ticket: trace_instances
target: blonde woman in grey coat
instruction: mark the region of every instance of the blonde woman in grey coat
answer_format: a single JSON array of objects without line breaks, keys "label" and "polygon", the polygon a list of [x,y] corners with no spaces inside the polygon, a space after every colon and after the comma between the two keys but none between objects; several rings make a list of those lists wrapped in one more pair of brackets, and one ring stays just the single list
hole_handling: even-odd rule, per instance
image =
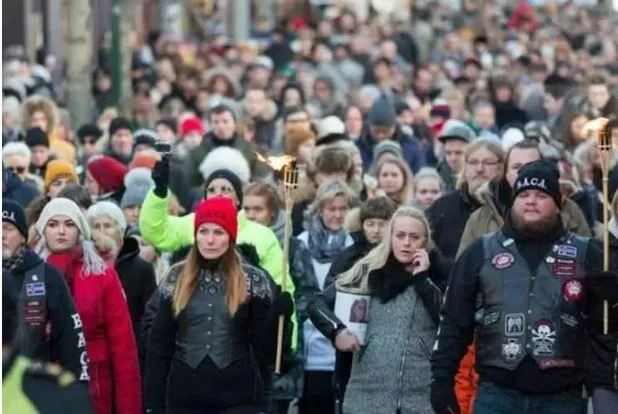
[{"label": "blonde woman in grey coat", "polygon": [[[389,224],[382,242],[348,271],[340,275],[336,282],[315,298],[309,309],[311,320],[326,337],[331,339],[340,352],[354,352],[350,377],[343,402],[343,413],[400,414],[432,413],[429,397],[430,373],[430,353],[436,334],[439,310],[443,294],[435,282],[444,278],[444,272],[439,264],[429,261],[438,255],[428,253],[434,250],[427,221],[422,212],[412,207],[401,207],[395,212]],[[370,295],[364,345],[360,344],[359,340],[332,311],[337,292]]]}]

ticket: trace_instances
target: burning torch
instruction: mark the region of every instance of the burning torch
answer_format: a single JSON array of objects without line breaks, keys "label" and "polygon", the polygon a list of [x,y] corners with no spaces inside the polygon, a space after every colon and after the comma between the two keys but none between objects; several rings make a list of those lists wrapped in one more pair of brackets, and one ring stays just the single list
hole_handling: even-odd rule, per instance
[{"label": "burning torch", "polygon": [[[283,188],[285,214],[283,247],[281,291],[283,292],[287,291],[288,260],[289,256],[289,248],[292,229],[291,215],[294,202],[293,199],[293,192],[298,186],[298,170],[295,157],[289,155],[265,157],[257,153],[258,159],[266,164],[281,175],[281,181]],[[275,368],[275,373],[280,375],[283,346],[284,317],[281,315],[278,322],[277,345]]]}]

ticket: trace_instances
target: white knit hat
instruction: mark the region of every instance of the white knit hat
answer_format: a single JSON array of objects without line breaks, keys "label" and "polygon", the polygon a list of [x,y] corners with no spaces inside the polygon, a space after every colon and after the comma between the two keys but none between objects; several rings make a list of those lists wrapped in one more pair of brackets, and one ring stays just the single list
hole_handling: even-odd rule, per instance
[{"label": "white knit hat", "polygon": [[81,245],[83,253],[83,270],[86,275],[95,274],[102,274],[106,267],[104,262],[98,254],[91,240],[91,233],[89,225],[86,218],[77,204],[71,200],[66,198],[59,197],[53,199],[47,203],[34,226],[41,237],[41,243],[38,250],[44,258],[49,254],[49,250],[47,249],[44,230],[49,220],[55,216],[64,216],[70,218],[78,228],[81,238]]},{"label": "white knit hat", "polygon": [[59,197],[53,199],[47,203],[40,215],[36,223],[36,229],[42,237],[44,234],[44,230],[49,220],[54,216],[60,215],[68,217],[75,223],[79,230],[81,235],[84,240],[91,240],[91,231],[86,218],[77,204],[71,200],[63,197]]},{"label": "white knit hat", "polygon": [[107,216],[114,220],[116,224],[119,228],[121,235],[124,235],[127,226],[125,217],[121,209],[114,203],[110,201],[100,201],[90,206],[86,212],[86,216],[89,222],[101,216]]},{"label": "white knit hat", "polygon": [[244,185],[251,181],[251,172],[248,161],[242,153],[238,150],[230,147],[222,146],[210,151],[199,166],[199,169],[205,181],[215,171],[221,169],[225,169],[233,172],[241,180]]}]

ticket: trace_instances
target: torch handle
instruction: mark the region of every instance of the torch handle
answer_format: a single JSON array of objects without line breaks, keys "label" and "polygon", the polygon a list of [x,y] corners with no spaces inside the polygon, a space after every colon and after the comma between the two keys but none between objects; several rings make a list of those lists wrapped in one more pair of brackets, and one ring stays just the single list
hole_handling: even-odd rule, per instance
[{"label": "torch handle", "polygon": [[[288,271],[289,249],[291,234],[291,212],[293,204],[291,193],[286,187],[285,189],[285,219],[283,247],[282,262],[281,287],[281,292],[285,292],[287,289],[287,277]],[[281,365],[283,346],[284,317],[280,315],[278,323],[277,346],[275,366],[275,374],[281,374]]]},{"label": "torch handle", "polygon": [[275,373],[279,375],[281,372],[281,366],[283,346],[283,336],[284,320],[284,316],[280,314],[278,324],[277,341],[276,360]]},{"label": "torch handle", "polygon": [[[606,151],[602,151],[602,178],[603,200],[603,224],[604,228],[603,235],[603,270],[607,272],[609,269],[609,235],[608,222],[609,192],[608,185],[609,179],[608,175],[609,159],[610,154]],[[603,300],[603,334],[607,336],[609,323],[608,320],[609,316],[607,300]]]}]

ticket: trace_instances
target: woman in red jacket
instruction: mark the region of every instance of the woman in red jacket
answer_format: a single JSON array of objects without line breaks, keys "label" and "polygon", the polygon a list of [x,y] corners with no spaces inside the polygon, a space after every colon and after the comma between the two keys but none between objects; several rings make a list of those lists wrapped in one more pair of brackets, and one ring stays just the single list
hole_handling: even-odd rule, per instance
[{"label": "woman in red jacket", "polygon": [[104,262],[98,255],[90,238],[90,229],[86,219],[78,206],[67,198],[56,198],[49,202],[43,210],[36,224],[36,228],[41,237],[40,250],[43,257],[63,274],[70,289],[83,325],[88,358],[88,366],[90,378],[89,388],[96,414],[141,414],[141,386],[136,345],[133,333],[129,311],[119,278],[114,269],[106,266]]}]

